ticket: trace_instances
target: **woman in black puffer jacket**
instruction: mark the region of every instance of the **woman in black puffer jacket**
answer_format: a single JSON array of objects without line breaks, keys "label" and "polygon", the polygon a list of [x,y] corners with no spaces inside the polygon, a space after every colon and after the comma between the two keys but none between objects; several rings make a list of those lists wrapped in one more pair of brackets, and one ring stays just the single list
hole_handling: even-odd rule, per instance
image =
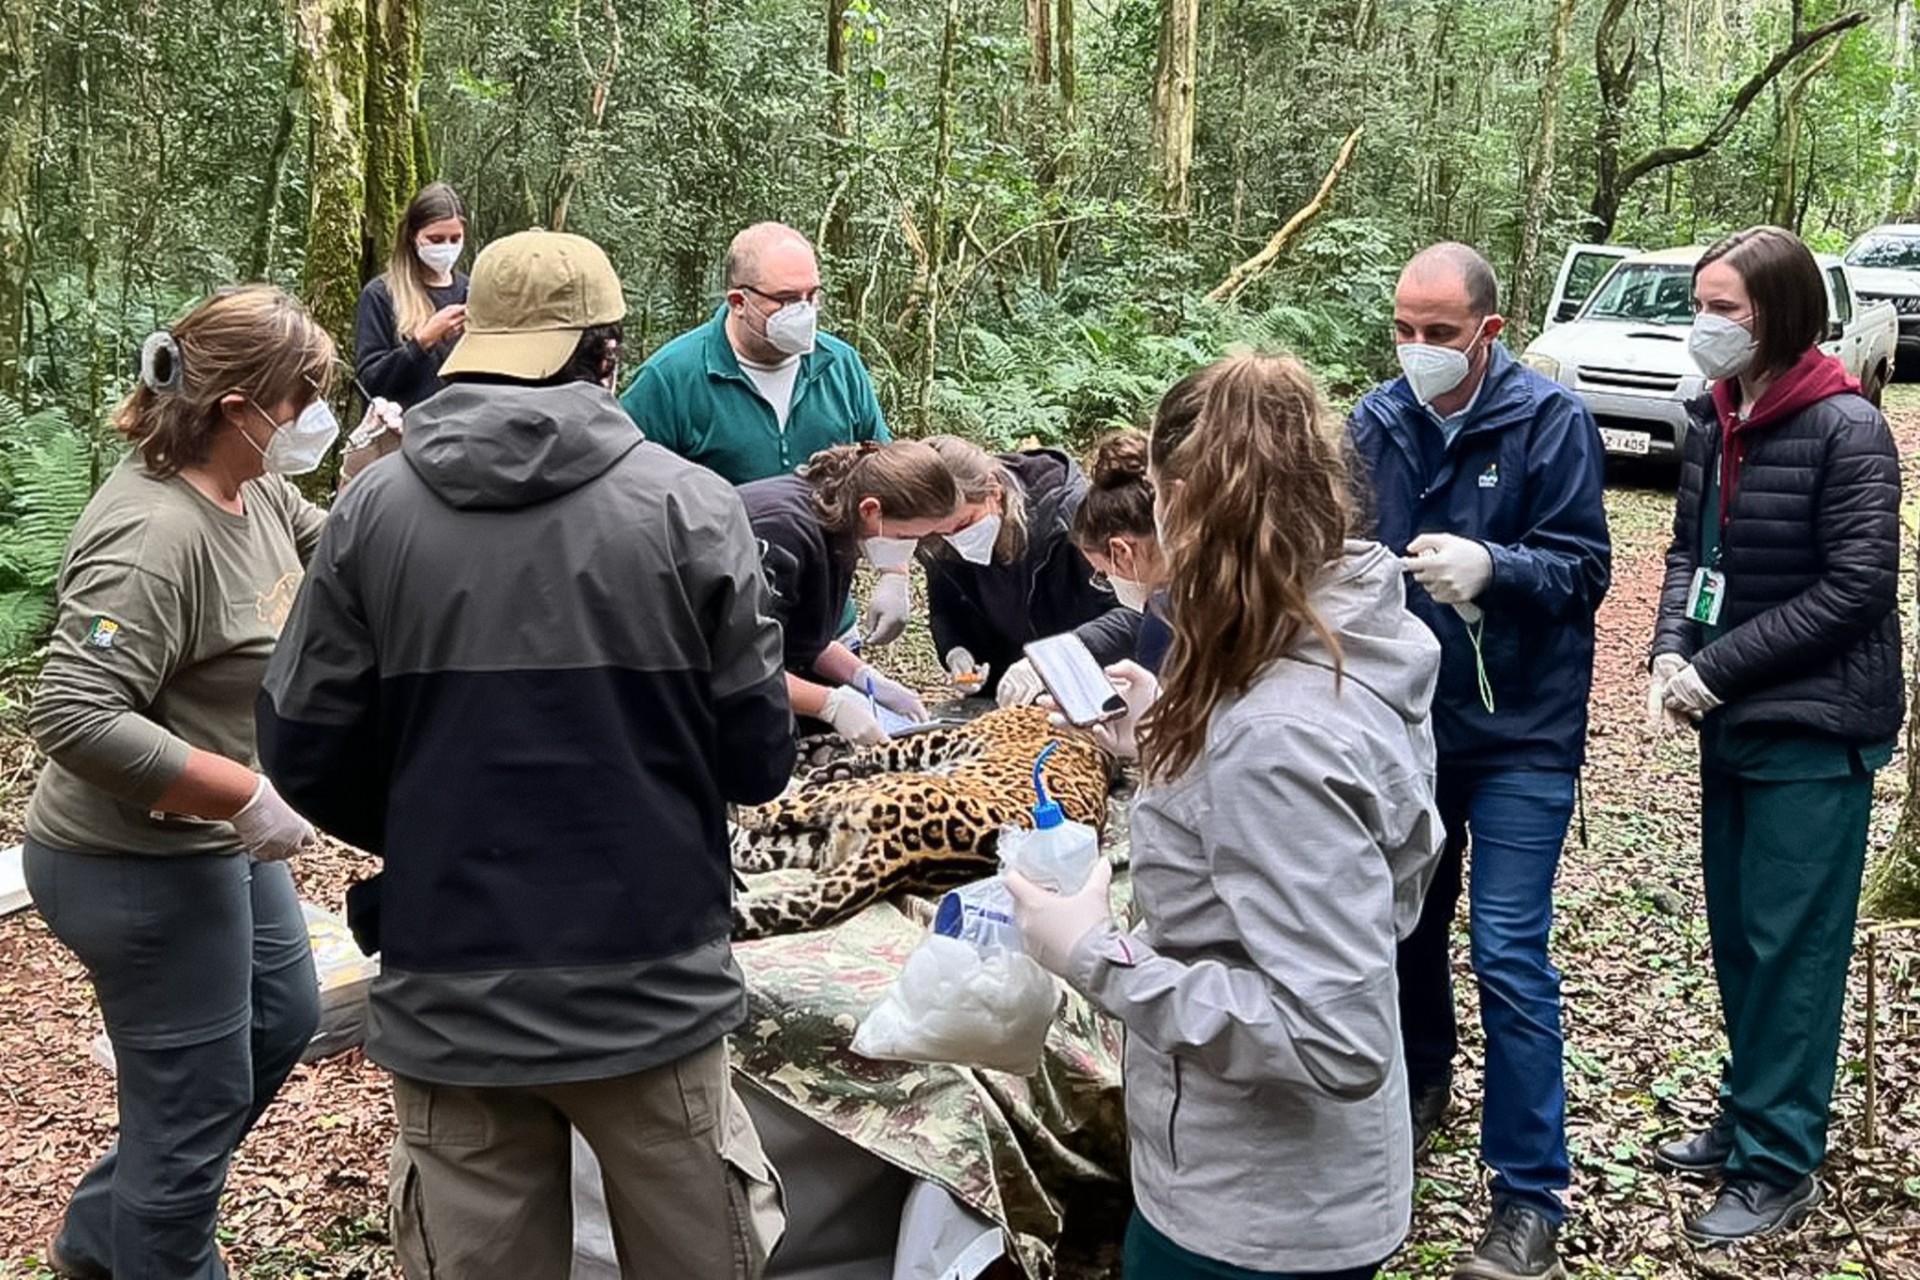
[{"label": "woman in black puffer jacket", "polygon": [[1703,863],[1707,911],[1729,1047],[1716,1120],[1708,1131],[1661,1145],[1655,1161],[1671,1170],[1724,1177],[1712,1207],[1687,1219],[1685,1233],[1698,1246],[1778,1234],[1797,1226],[1822,1196],[1813,1174],[1825,1154],[1829,1105],[1865,850],[1874,770],[1888,763],[1904,707],[1897,608],[1900,472],[1888,425],[1837,361],[1817,349],[1829,326],[1821,268],[1801,240],[1780,228],[1758,226],[1708,248],[1695,268],[1692,354],[1714,385],[1694,407],[1651,659],[1648,715],[1655,727],[1698,724],[1701,750]]}]

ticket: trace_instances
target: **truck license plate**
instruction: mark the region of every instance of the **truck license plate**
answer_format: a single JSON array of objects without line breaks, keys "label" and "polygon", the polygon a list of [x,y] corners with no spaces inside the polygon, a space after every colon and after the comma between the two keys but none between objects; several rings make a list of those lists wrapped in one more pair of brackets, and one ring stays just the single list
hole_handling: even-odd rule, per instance
[{"label": "truck license plate", "polygon": [[1611,428],[1600,428],[1599,432],[1605,449],[1610,452],[1642,456],[1649,454],[1651,442],[1651,433]]}]

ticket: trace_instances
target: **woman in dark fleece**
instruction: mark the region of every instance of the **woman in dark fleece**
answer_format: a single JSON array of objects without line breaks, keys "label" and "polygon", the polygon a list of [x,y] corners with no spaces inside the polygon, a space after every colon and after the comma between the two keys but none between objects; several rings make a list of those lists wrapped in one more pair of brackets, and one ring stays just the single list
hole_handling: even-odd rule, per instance
[{"label": "woman in dark fleece", "polygon": [[918,555],[927,575],[929,621],[935,646],[961,694],[994,692],[1001,706],[1032,702],[1045,691],[1021,652],[1025,642],[1073,630],[1102,664],[1132,657],[1141,614],[1121,603],[1074,543],[1071,526],[1089,491],[1087,478],[1066,454],[1045,449],[993,454],[958,436],[935,436],[927,439],[951,471],[962,496],[961,525],[955,531],[922,542]]}]

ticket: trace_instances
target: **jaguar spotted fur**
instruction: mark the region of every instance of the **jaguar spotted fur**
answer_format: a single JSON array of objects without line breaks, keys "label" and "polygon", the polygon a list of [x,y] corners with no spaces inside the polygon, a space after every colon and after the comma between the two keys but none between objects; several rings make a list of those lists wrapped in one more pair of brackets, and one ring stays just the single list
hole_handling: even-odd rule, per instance
[{"label": "jaguar spotted fur", "polygon": [[1020,707],[993,711],[963,725],[919,731],[876,747],[858,749],[830,763],[803,768],[779,800],[735,811],[731,848],[735,869],[750,876],[782,869],[805,869],[815,873],[799,887],[756,891],[751,880],[734,905],[734,935],[741,940],[821,928],[849,917],[873,902],[901,891],[936,893],[991,874],[997,866],[995,847],[1001,827],[1030,821],[1032,763],[1049,741],[1060,742],[1043,771],[1046,785],[1069,819],[1103,827],[1113,761],[1086,739],[1053,732],[1043,709]]}]

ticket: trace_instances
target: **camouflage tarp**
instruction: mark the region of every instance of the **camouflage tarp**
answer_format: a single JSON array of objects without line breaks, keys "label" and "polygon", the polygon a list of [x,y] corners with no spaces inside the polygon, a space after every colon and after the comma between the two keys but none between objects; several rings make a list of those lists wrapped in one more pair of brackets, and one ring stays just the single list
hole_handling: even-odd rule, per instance
[{"label": "camouflage tarp", "polygon": [[[1049,1277],[1062,1223],[1060,1194],[1072,1181],[1124,1179],[1127,1170],[1120,1077],[1121,1029],[1070,991],[1050,1035],[1043,1070],[1028,1080],[987,1070],[875,1061],[857,1055],[849,1048],[856,1025],[879,1000],[931,919],[931,903],[912,899],[880,904],[828,930],[737,944],[735,950],[749,982],[749,1015],[733,1043],[735,1067],[768,1092],[882,1159],[941,1186],[1007,1230],[1029,1280]],[[1116,877],[1115,902],[1127,901],[1124,872]],[[1115,822],[1107,834],[1110,847],[1124,822]]]}]

